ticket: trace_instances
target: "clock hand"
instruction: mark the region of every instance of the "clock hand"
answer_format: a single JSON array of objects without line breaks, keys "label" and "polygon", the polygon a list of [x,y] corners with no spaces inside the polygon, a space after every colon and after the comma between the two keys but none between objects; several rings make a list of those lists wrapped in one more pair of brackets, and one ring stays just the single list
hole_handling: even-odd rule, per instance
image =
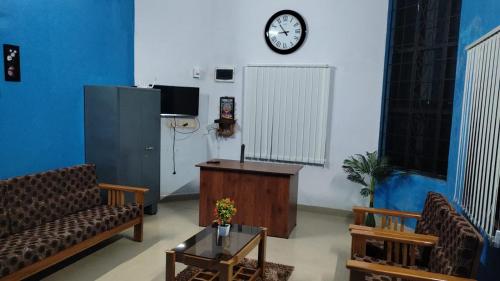
[{"label": "clock hand", "polygon": [[282,32],[279,33],[285,33],[286,36],[288,36],[288,31],[285,31],[281,24],[279,24],[281,29],[282,29]]}]

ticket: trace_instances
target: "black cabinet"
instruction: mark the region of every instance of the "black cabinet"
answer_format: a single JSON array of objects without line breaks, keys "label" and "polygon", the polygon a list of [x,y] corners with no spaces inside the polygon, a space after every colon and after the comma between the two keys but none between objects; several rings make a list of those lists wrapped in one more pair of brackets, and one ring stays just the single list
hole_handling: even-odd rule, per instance
[{"label": "black cabinet", "polygon": [[94,86],[85,86],[85,152],[86,162],[96,164],[98,181],[107,183],[146,187],[150,189],[145,198],[145,212],[154,215],[157,211],[157,203],[160,197],[160,140],[161,136],[160,113],[160,90],[128,87]]}]

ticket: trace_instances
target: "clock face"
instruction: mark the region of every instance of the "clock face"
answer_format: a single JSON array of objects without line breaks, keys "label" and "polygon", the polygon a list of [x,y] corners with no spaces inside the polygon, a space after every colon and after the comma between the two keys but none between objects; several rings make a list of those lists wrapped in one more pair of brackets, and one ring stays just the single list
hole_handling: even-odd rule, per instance
[{"label": "clock face", "polygon": [[265,38],[268,45],[275,52],[282,54],[288,54],[297,50],[304,42],[307,32],[307,28],[304,20],[301,15],[294,11],[288,10],[283,10],[273,15],[267,23],[265,30]]}]

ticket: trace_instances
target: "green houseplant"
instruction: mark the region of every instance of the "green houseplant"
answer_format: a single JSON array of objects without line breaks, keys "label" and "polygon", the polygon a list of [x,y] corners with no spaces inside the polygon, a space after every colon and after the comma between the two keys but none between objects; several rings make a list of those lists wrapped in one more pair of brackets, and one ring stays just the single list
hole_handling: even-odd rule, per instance
[{"label": "green houseplant", "polygon": [[[369,206],[374,207],[374,196],[376,185],[385,181],[392,172],[392,168],[388,164],[386,157],[378,157],[377,151],[373,152],[366,152],[366,155],[357,154],[344,160],[342,168],[347,174],[347,179],[351,181],[362,185],[363,187],[359,193],[364,197],[370,197]],[[370,226],[375,226],[375,220],[373,214],[367,214],[365,225]]]},{"label": "green houseplant", "polygon": [[216,205],[214,209],[214,215],[216,218],[218,225],[218,235],[223,236],[229,236],[230,224],[232,217],[236,214],[237,210],[235,207],[234,201],[229,198],[224,198],[216,201]]}]

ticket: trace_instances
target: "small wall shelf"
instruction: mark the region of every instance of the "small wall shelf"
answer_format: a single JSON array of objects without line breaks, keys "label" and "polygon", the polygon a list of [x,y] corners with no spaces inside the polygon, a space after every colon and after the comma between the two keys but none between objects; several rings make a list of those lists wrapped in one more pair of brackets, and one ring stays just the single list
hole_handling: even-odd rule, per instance
[{"label": "small wall shelf", "polygon": [[213,121],[219,126],[217,130],[217,134],[220,136],[225,137],[231,137],[235,132],[234,127],[235,129],[236,120],[221,118]]}]

